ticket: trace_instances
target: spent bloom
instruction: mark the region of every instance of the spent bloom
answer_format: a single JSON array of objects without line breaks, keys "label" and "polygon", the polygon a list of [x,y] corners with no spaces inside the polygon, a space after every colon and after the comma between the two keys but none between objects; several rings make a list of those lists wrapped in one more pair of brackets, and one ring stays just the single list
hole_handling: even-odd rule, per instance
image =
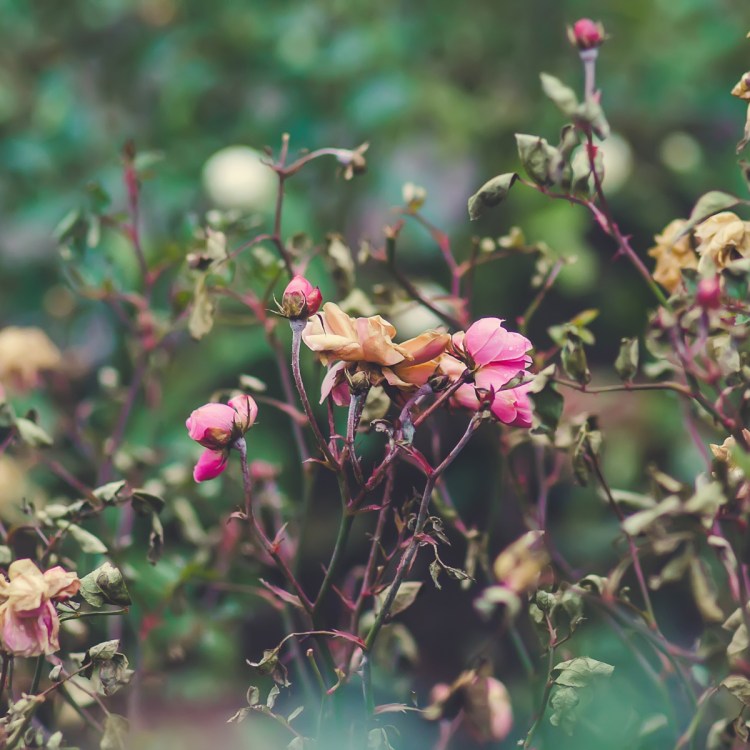
[{"label": "spent bloom", "polygon": [[26,391],[39,385],[41,372],[58,369],[62,361],[61,353],[44,331],[35,327],[21,327],[9,326],[0,330],[0,380],[6,385],[22,391]]},{"label": "spent bloom", "polygon": [[393,325],[378,315],[367,317],[351,318],[333,303],[325,303],[322,313],[311,319],[302,333],[302,339],[311,350],[317,352],[323,362],[329,364],[338,360],[329,370],[321,389],[322,401],[331,393],[336,404],[343,405],[348,403],[350,386],[366,388],[380,384],[404,390],[413,390],[427,382],[438,366],[438,359],[450,342],[450,335],[433,329],[399,344],[393,341],[397,331]]},{"label": "spent bloom", "polygon": [[478,743],[500,742],[508,736],[513,724],[513,713],[509,694],[504,684],[494,677],[481,674],[476,670],[468,670],[460,674],[452,685],[441,683],[434,686],[431,692],[431,704],[423,711],[427,720],[450,719],[462,712],[462,722],[467,731]]},{"label": "spent bloom", "polygon": [[309,318],[317,312],[322,302],[322,295],[320,289],[314,286],[304,277],[297,274],[289,283],[285,289],[280,307],[282,315],[292,320]]},{"label": "spent bloom", "polygon": [[653,279],[671,293],[675,292],[682,283],[681,269],[695,269],[698,265],[698,258],[692,246],[691,238],[689,233],[679,237],[680,233],[687,224],[686,220],[678,219],[669,223],[662,232],[654,237],[656,245],[649,250],[647,254],[656,259],[656,266],[653,273]]},{"label": "spent bloom", "polygon": [[504,388],[515,377],[527,371],[532,359],[527,353],[533,348],[531,342],[521,334],[507,331],[504,327],[502,318],[483,318],[476,322],[465,331],[453,335],[453,352],[440,358],[440,370],[454,383],[468,368],[472,374],[473,383],[468,382],[458,387],[452,397],[454,404],[477,412],[487,402],[492,413],[502,423],[529,428],[532,422],[532,412],[528,394],[531,384],[527,383],[511,388]]},{"label": "spent bloom", "polygon": [[750,72],[746,72],[733,88],[731,92],[732,95],[750,103]]},{"label": "spent bloom", "polygon": [[599,47],[606,40],[606,36],[604,28],[602,24],[587,18],[581,18],[572,27],[568,26],[567,30],[568,38],[571,44],[580,50],[586,50]]},{"label": "spent bloom", "polygon": [[231,448],[253,425],[257,417],[258,409],[256,402],[250,396],[243,394],[229,400],[227,404],[209,403],[193,411],[186,422],[189,436],[205,448],[194,469],[193,475],[196,482],[200,482],[215,478],[225,470]]},{"label": "spent bloom", "polygon": [[367,362],[380,365],[388,366],[400,363],[408,356],[408,352],[392,341],[396,333],[395,327],[378,315],[368,317],[352,318],[334,303],[329,302],[323,305],[323,312],[310,320],[302,334],[302,340],[313,351],[317,352],[324,364],[336,360],[351,362]]},{"label": "spent bloom", "polygon": [[698,241],[697,253],[701,256],[698,265],[698,270],[702,270],[711,262],[714,268],[720,270],[733,260],[750,257],[750,222],[745,222],[734,213],[729,211],[716,214],[707,219],[696,227],[695,234]]},{"label": "spent bloom", "polygon": [[0,644],[3,650],[16,655],[28,657],[52,654],[59,650],[59,618],[53,602],[64,600],[76,594],[80,587],[80,582],[75,573],[65,571],[62,567],[56,566],[42,573],[31,559],[19,559],[10,564],[8,571],[8,580],[0,575]]}]

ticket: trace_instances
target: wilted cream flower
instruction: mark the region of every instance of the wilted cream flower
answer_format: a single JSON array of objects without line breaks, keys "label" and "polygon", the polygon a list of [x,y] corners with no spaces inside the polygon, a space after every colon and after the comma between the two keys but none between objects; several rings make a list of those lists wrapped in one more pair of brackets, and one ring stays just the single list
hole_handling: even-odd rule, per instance
[{"label": "wilted cream flower", "polygon": [[496,559],[493,565],[493,572],[500,583],[518,594],[536,588],[543,570],[549,563],[549,556],[544,545],[544,532],[540,530],[532,530],[523,535],[504,549]]},{"label": "wilted cream flower", "polygon": [[675,239],[683,229],[687,222],[679,218],[669,223],[662,232],[654,237],[656,245],[648,251],[648,254],[656,259],[656,266],[653,275],[654,280],[661,285],[671,293],[677,289],[682,282],[681,269],[695,269],[698,265],[698,258],[692,247],[689,234]]},{"label": "wilted cream flower", "polygon": [[731,92],[732,95],[750,103],[750,72],[743,74],[742,77],[733,88]]},{"label": "wilted cream flower", "polygon": [[345,313],[334,303],[328,302],[323,307],[323,311],[309,320],[302,334],[302,339],[311,350],[318,353],[322,361],[326,364],[333,360],[340,360],[350,362],[366,362],[386,366],[394,365],[411,358],[410,353],[392,340],[396,333],[395,327],[379,315],[363,318],[352,318]]},{"label": "wilted cream flower", "polygon": [[[732,457],[732,453],[736,446],[736,439],[732,436],[728,436],[721,445],[715,444],[710,444],[711,451],[716,459],[721,462],[727,463],[730,469],[734,469],[738,468],[736,463]],[[742,433],[746,441],[750,444],[750,430],[743,428]]]},{"label": "wilted cream flower", "polygon": [[10,326],[0,330],[0,381],[6,385],[21,390],[27,390],[38,386],[41,372],[58,368],[61,363],[61,352],[41,329],[34,327],[18,327]]},{"label": "wilted cream flower", "polygon": [[700,271],[710,260],[716,270],[720,270],[737,257],[750,258],[750,223],[742,220],[734,212],[721,212],[707,219],[696,227],[695,234],[699,243],[697,251],[701,257],[698,267]]}]

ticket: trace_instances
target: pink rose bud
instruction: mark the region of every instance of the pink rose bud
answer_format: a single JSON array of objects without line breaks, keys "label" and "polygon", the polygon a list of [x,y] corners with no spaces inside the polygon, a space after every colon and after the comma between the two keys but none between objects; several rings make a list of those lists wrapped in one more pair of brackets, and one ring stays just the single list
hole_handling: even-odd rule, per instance
[{"label": "pink rose bud", "polygon": [[322,302],[322,295],[319,288],[312,285],[304,276],[297,275],[290,281],[285,290],[282,298],[281,311],[284,316],[292,320],[310,317],[317,312]]},{"label": "pink rose bud", "polygon": [[568,27],[568,37],[571,44],[581,50],[586,50],[599,47],[605,41],[606,37],[603,25],[599,22],[595,22],[590,19],[584,18],[577,21],[572,27]]},{"label": "pink rose bud", "polygon": [[705,278],[700,281],[697,288],[696,296],[696,300],[699,306],[706,310],[719,308],[721,301],[721,285],[719,276],[715,276],[710,278]]},{"label": "pink rose bud", "polygon": [[196,441],[206,449],[199,459],[194,469],[193,475],[195,482],[202,482],[219,476],[226,468],[230,449],[252,426],[257,418],[258,408],[256,402],[249,396],[245,394],[231,398],[227,404],[213,403],[206,404],[192,412],[186,423],[190,438]]}]

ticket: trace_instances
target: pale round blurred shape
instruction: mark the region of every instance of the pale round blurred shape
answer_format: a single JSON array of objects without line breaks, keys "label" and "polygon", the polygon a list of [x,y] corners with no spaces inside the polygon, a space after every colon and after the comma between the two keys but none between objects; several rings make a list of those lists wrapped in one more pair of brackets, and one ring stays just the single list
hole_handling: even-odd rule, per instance
[{"label": "pale round blurred shape", "polygon": [[276,177],[272,169],[261,161],[265,156],[250,147],[239,145],[224,147],[212,155],[206,162],[203,169],[203,185],[212,203],[220,208],[238,208],[248,210],[262,210],[272,207],[275,198],[277,183]]},{"label": "pale round blurred shape", "polygon": [[664,165],[675,172],[682,173],[690,172],[698,168],[702,160],[703,152],[700,143],[688,133],[681,131],[675,131],[664,138],[660,146],[660,157]]},{"label": "pale round blurred shape", "polygon": [[633,156],[632,149],[628,141],[618,134],[613,133],[604,141],[596,145],[603,151],[604,173],[603,188],[606,193],[612,194],[618,192],[628,180],[633,170]]}]

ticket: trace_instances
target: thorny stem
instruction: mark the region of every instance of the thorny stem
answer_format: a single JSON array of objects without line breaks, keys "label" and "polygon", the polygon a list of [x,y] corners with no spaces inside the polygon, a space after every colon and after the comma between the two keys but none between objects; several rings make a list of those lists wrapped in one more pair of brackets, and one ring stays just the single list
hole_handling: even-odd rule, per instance
[{"label": "thorny stem", "polygon": [[622,531],[626,538],[633,567],[649,618],[649,623],[651,627],[658,631],[658,627],[650,596],[638,553],[638,548],[632,536],[623,527],[625,516],[613,496],[610,488],[603,474],[598,458],[593,451],[589,449],[588,456],[598,481],[603,490],[612,509],[618,519]]},{"label": "thorny stem", "polygon": [[365,641],[366,652],[370,651],[388,615],[405,576],[411,567],[421,542],[421,538],[428,516],[429,502],[436,483],[440,476],[453,462],[466,445],[479,425],[480,421],[476,416],[471,419],[464,434],[448,455],[434,470],[428,478],[423,492],[415,525],[413,535],[406,550],[399,561],[393,581],[389,587],[387,595],[369,632]]},{"label": "thorny stem", "polygon": [[564,266],[563,260],[557,260],[553,265],[538,292],[524,312],[518,319],[519,331],[524,335],[527,331],[530,320],[537,310],[554,283],[557,277]]},{"label": "thorny stem", "polygon": [[587,141],[586,146],[591,171],[594,181],[596,194],[603,217],[606,223],[603,227],[616,242],[620,251],[625,255],[640,274],[660,304],[670,311],[672,306],[662,290],[655,281],[643,262],[632,247],[629,241],[621,232],[618,225],[614,220],[606,197],[603,190],[601,179],[595,167],[594,157],[596,148],[593,142],[593,136],[589,127],[585,132]]},{"label": "thorny stem", "polygon": [[371,595],[377,563],[381,549],[381,541],[391,506],[395,474],[392,467],[388,473],[375,530],[373,534],[368,558],[363,575],[360,590],[350,620],[350,632],[358,632],[360,620],[366,599]]},{"label": "thorny stem", "polygon": [[123,441],[129,420],[139,392],[147,371],[148,357],[146,353],[142,352],[136,361],[131,382],[129,386],[115,426],[111,436],[105,444],[106,453],[99,473],[97,485],[111,482],[115,456]]},{"label": "thorny stem", "polygon": [[252,534],[260,544],[267,554],[271,557],[282,574],[295,592],[306,612],[312,617],[313,611],[312,605],[299,583],[286,563],[279,553],[274,543],[269,540],[257,521],[254,513],[252,483],[247,457],[247,446],[244,438],[240,438],[233,445],[240,452],[245,499],[245,515]]},{"label": "thorny stem", "polygon": [[306,324],[306,320],[289,320],[292,332],[292,369],[294,379],[299,396],[320,450],[331,468],[336,468],[338,463],[332,454],[329,446],[321,431],[312,409],[301,375],[300,364],[301,335]]},{"label": "thorny stem", "polygon": [[285,169],[286,160],[288,155],[289,137],[288,133],[282,134],[282,144],[278,162],[273,166],[278,176],[278,186],[274,218],[273,231],[271,239],[277,248],[279,254],[283,261],[289,276],[293,277],[294,273],[291,256],[284,244],[281,234],[281,227],[283,204],[285,189],[285,182],[288,175]]},{"label": "thorny stem", "polygon": [[534,721],[527,733],[522,746],[525,749],[530,747],[532,739],[542,722],[549,700],[554,683],[552,679],[552,673],[554,666],[556,644],[555,639],[555,631],[550,620],[548,615],[545,615],[550,637],[547,668],[547,676],[540,706]]},{"label": "thorny stem", "polygon": [[397,266],[395,260],[396,242],[398,235],[404,224],[403,219],[393,227],[386,228],[385,248],[387,266],[393,277],[410,297],[435,314],[449,326],[455,329],[460,329],[464,326],[461,321],[447,313],[442,309],[424,296],[421,292]]}]

